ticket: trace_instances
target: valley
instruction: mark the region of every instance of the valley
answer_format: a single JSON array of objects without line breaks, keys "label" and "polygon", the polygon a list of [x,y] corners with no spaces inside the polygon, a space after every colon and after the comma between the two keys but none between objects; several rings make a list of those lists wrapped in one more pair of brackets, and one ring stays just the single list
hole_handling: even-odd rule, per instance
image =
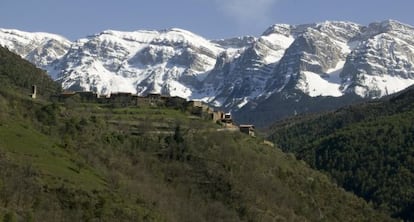
[{"label": "valley", "polygon": [[[200,118],[189,118],[185,111],[162,107],[114,107],[79,101],[52,102],[51,97],[60,93],[62,89],[43,72],[6,49],[0,48],[0,79],[2,86],[0,90],[0,216],[3,220],[34,221],[263,221],[284,220],[301,221],[305,220],[316,221],[322,220],[331,221],[394,221],[385,211],[375,209],[364,200],[342,189],[324,174],[312,169],[304,162],[296,159],[294,155],[285,153],[278,148],[263,142],[263,138],[248,136],[239,132],[216,131],[219,126],[211,121]],[[38,94],[34,100],[30,93],[32,84],[36,84]],[[159,131],[169,133],[153,133]]]}]

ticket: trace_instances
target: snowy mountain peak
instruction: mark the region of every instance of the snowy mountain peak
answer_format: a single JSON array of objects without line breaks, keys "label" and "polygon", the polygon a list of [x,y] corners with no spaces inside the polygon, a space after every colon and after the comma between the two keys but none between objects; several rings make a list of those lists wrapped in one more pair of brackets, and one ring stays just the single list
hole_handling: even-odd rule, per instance
[{"label": "snowy mountain peak", "polygon": [[275,24],[268,28],[262,35],[263,36],[271,35],[272,34],[276,33],[281,34],[286,36],[290,36],[293,28],[294,27],[288,24]]},{"label": "snowy mountain peak", "polygon": [[63,37],[46,33],[31,33],[8,29],[0,29],[0,45],[4,46],[46,70],[66,88],[76,90],[91,90],[104,94],[119,91],[143,94],[154,92],[180,96],[191,99],[200,99],[228,109],[237,109],[250,102],[257,102],[274,94],[282,93],[286,95],[298,90],[312,97],[321,96],[342,96],[346,94],[354,94],[364,97],[376,98],[401,90],[414,82],[414,27],[392,20],[388,20],[363,26],[352,22],[328,21],[319,23],[298,25],[276,24],[266,29],[261,36],[255,37],[247,36],[216,40],[209,40],[189,31],[177,28],[161,30],[141,30],[128,32],[124,31],[108,30],[71,42]]},{"label": "snowy mountain peak", "polygon": [[[0,45],[7,48],[12,51],[20,55],[25,58],[29,54],[35,49],[41,46],[47,44],[50,40],[63,45],[68,46],[72,43],[65,38],[61,36],[53,34],[41,32],[25,32],[13,29],[0,29]],[[30,61],[33,62],[37,65],[37,61]]]},{"label": "snowy mountain peak", "polygon": [[161,33],[166,34],[170,36],[179,36],[184,39],[190,39],[188,38],[196,39],[204,41],[208,41],[202,37],[194,33],[187,30],[182,29],[178,28],[169,28],[171,29],[167,29],[160,31]]},{"label": "snowy mountain peak", "polygon": [[11,40],[14,38],[21,40],[32,41],[40,42],[45,41],[50,39],[54,39],[58,41],[70,41],[66,39],[66,38],[59,35],[49,33],[41,32],[26,32],[14,29],[4,29],[0,28],[0,32],[2,39],[3,39],[7,38]]},{"label": "snowy mountain peak", "polygon": [[394,20],[384,20],[386,21],[379,22],[380,26],[384,29],[388,31],[395,30],[402,31],[408,29],[414,30],[413,29],[413,27],[411,25],[405,24],[401,22]]},{"label": "snowy mountain peak", "polygon": [[74,42],[65,56],[54,68],[57,79],[66,88],[78,90],[92,90],[104,94],[116,91],[128,91],[143,94],[154,91],[185,97],[191,96],[195,87],[200,83],[214,66],[218,55],[224,51],[219,45],[188,31],[174,28],[160,31],[145,31],[126,32],[107,30],[100,33]]},{"label": "snowy mountain peak", "polygon": [[252,46],[257,40],[257,38],[256,37],[248,36],[245,36],[241,37],[237,37],[233,38],[225,39],[212,40],[211,42],[216,44],[220,46],[221,48],[226,49],[232,49],[236,50],[241,49]]}]

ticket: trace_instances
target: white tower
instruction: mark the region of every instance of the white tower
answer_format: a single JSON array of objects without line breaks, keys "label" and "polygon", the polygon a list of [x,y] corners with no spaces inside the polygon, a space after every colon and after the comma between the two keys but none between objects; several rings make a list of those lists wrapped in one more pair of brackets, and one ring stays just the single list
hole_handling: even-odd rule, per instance
[{"label": "white tower", "polygon": [[32,91],[31,98],[36,99],[37,89],[36,85],[32,85]]}]

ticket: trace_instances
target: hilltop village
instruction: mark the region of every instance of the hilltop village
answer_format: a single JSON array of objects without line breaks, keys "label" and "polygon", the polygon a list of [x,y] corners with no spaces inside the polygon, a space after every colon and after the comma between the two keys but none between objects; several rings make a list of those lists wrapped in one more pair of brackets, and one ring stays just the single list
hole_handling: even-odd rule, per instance
[{"label": "hilltop village", "polygon": [[[251,136],[255,136],[255,129],[254,125],[241,125],[237,126],[234,122],[230,113],[226,113],[210,106],[202,101],[187,101],[186,99],[176,96],[167,96],[156,93],[150,93],[145,96],[138,96],[140,95],[124,92],[112,93],[108,95],[99,95],[96,93],[89,91],[79,91],[77,92],[67,91],[57,95],[53,96],[53,100],[57,102],[66,102],[70,101],[79,102],[92,103],[107,104],[114,107],[163,107],[177,109],[188,112],[193,116],[209,120],[221,125],[223,130],[234,131],[238,130],[243,133],[247,134]],[[36,90],[34,87],[32,97],[35,98]]]}]

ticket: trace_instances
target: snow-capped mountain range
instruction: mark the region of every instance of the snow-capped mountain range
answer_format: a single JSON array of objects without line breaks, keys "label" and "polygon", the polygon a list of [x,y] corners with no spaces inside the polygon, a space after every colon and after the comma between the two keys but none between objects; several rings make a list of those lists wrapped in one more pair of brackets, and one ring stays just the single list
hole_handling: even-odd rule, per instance
[{"label": "snow-capped mountain range", "polygon": [[51,76],[62,84],[63,88],[74,90],[95,91],[101,94],[107,94],[111,92],[129,92],[141,94],[156,92],[192,99],[199,99],[227,109],[239,109],[249,102],[262,101],[274,94],[298,90],[311,97],[324,96],[340,97],[347,94],[355,94],[361,97],[376,98],[402,90],[414,83],[414,27],[392,20],[388,20],[364,26],[349,22],[326,22],[314,24],[298,25],[277,24],[269,28],[259,37],[248,36],[219,40],[209,40],[188,31],[180,29],[172,29],[157,31],[145,31],[125,32],[109,30],[72,42],[61,36],[45,33],[29,33],[16,30],[0,29],[0,44],[49,72]]}]

